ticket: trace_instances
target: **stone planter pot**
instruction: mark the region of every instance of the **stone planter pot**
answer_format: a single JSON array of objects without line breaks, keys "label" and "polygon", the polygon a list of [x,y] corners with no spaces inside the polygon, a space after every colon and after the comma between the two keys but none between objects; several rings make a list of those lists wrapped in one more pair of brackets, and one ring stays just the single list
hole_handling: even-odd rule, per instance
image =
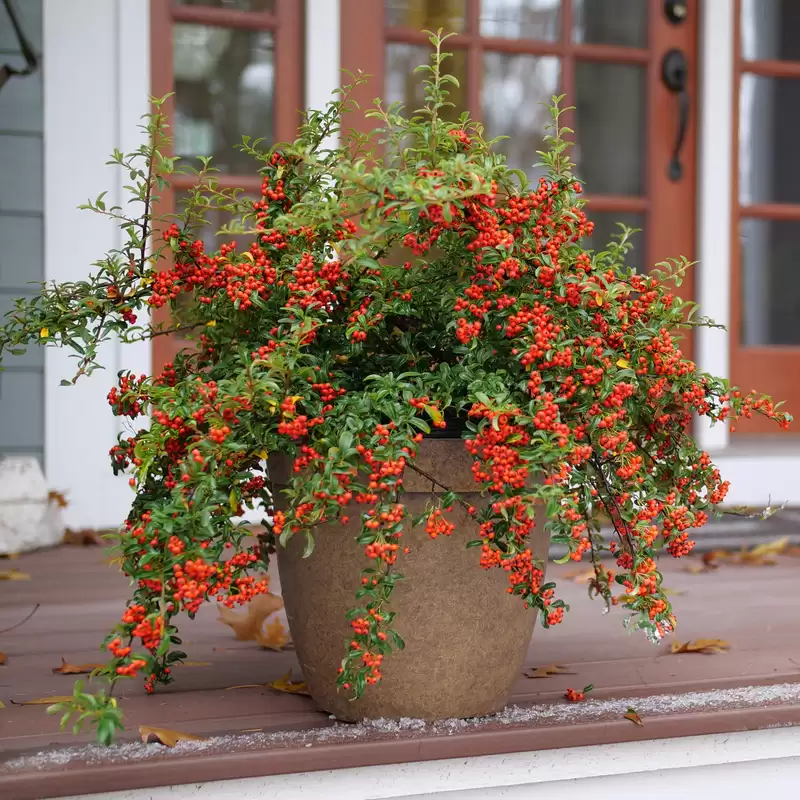
[{"label": "stone planter pot", "polygon": [[[355,605],[355,592],[360,584],[360,572],[369,562],[355,540],[360,530],[355,507],[349,524],[321,526],[315,530],[315,548],[310,558],[302,558],[305,536],[293,537],[286,548],[278,548],[278,565],[287,618],[302,671],[312,696],[321,708],[343,720],[410,717],[431,720],[494,714],[507,704],[511,689],[518,676],[531,638],[536,612],[506,592],[508,574],[498,569],[485,570],[479,567],[480,548],[465,548],[467,542],[478,538],[477,526],[457,503],[447,517],[457,525],[454,534],[431,539],[422,526],[404,531],[402,543],[412,550],[397,561],[404,578],[392,594],[391,607],[397,612],[396,627],[407,647],[386,657],[381,684],[367,687],[363,697],[354,702],[337,689],[337,671],[352,633],[345,612]],[[414,464],[461,493],[475,507],[486,501],[475,492],[470,457],[459,440],[424,440]],[[411,515],[423,512],[435,486],[408,468],[404,477],[404,501]],[[280,491],[289,477],[290,461],[282,456],[272,456],[270,466],[277,508],[285,507]],[[538,525],[530,543],[535,557],[546,559],[550,541]]]}]

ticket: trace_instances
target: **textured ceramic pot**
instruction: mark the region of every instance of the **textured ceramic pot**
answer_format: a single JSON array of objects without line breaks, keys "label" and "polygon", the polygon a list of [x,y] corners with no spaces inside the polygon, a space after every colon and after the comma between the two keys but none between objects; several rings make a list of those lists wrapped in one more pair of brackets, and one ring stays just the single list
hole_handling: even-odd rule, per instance
[{"label": "textured ceramic pot", "polygon": [[[321,526],[315,530],[315,549],[309,558],[302,557],[306,537],[294,537],[285,548],[278,548],[278,564],[285,608],[300,665],[311,695],[322,709],[343,720],[410,717],[427,719],[464,718],[493,713],[505,707],[529,645],[536,613],[507,592],[507,572],[498,569],[484,570],[479,566],[480,548],[465,548],[467,542],[478,538],[477,526],[457,503],[447,517],[457,525],[454,534],[431,539],[422,526],[404,531],[402,543],[412,550],[397,561],[404,578],[393,591],[391,606],[397,613],[396,627],[407,647],[385,657],[381,684],[368,687],[361,699],[352,702],[337,686],[337,672],[351,635],[345,612],[354,605],[361,571],[369,562],[355,540],[361,529],[355,512],[349,524]],[[475,507],[486,501],[475,492],[470,459],[461,440],[424,440],[414,464],[462,494]],[[418,473],[406,469],[404,501],[411,515],[423,512],[433,490],[440,491]],[[280,490],[289,476],[289,461],[283,456],[269,458],[277,507],[282,507]],[[546,558],[549,543],[539,524],[531,540],[535,558]]]}]

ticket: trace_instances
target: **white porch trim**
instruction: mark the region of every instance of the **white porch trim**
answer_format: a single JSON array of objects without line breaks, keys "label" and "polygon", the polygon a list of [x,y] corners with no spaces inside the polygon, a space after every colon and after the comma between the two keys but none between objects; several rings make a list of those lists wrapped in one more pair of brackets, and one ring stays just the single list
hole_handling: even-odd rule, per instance
[{"label": "white porch trim", "polygon": [[[695,799],[726,796],[736,800],[757,796],[768,786],[770,798],[794,798],[800,774],[800,727],[785,728],[582,747],[348,769],[321,771],[118,792],[103,795],[103,800],[180,800],[202,796],[223,800],[326,800],[343,797],[353,800],[421,800],[431,798],[462,800],[545,797],[549,800],[579,800],[590,797],[646,797],[651,800]],[[100,795],[80,795],[66,800],[100,800]]]},{"label": "white porch trim", "polygon": [[[340,0],[306,0],[305,17],[305,104],[307,109],[322,109],[329,102],[335,98],[333,94],[342,84],[341,62],[341,42],[340,31],[341,21]],[[338,146],[338,137],[331,137],[327,146],[332,147]]]},{"label": "white porch trim", "polygon": [[[77,206],[107,189],[113,202],[124,205],[123,186],[129,176],[105,164],[115,147],[127,152],[138,146],[140,117],[148,111],[150,90],[149,0],[43,0],[44,153],[45,204],[44,208],[45,280],[59,282],[84,279],[91,270],[91,264],[122,242],[120,229],[107,220],[89,212],[77,210]],[[105,397],[122,366],[141,372],[150,371],[150,343],[123,346],[111,341],[101,348],[100,359],[106,369],[70,387],[59,387],[60,379],[73,377],[75,363],[65,351],[48,347],[45,358],[45,471],[50,487],[65,492],[70,504],[64,515],[69,526],[109,527],[122,522],[133,497],[126,480],[112,476],[108,454],[120,427],[111,413]]]},{"label": "white porch trim", "polygon": [[[698,38],[699,90],[699,119],[697,207],[697,240],[696,293],[700,313],[729,328],[731,319],[731,289],[732,177],[731,170],[734,141],[733,121],[734,117],[734,0],[704,0],[700,5],[700,33]],[[699,328],[696,332],[697,363],[700,369],[724,378],[730,376],[730,330]],[[729,444],[729,432],[725,425],[710,426],[704,420],[695,426],[699,445],[710,452],[724,449]]]}]

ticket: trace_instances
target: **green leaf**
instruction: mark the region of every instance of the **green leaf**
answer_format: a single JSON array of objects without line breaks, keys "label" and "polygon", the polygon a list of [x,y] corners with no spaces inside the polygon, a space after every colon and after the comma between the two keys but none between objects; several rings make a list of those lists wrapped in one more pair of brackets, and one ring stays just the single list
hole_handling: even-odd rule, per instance
[{"label": "green leaf", "polygon": [[315,541],[311,531],[306,529],[305,534],[306,538],[306,542],[303,553],[303,558],[307,558],[313,553],[315,545]]}]

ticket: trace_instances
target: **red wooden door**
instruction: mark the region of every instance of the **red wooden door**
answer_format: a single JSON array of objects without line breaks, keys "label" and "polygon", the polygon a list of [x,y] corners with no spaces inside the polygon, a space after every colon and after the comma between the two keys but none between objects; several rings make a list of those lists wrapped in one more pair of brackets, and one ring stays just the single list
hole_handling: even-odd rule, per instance
[{"label": "red wooden door", "polygon": [[[800,160],[796,159],[797,125],[800,120],[800,3],[771,0],[737,0],[734,85],[736,142],[734,171],[733,291],[731,335],[732,380],[747,391],[756,389],[786,402],[785,409],[797,418],[800,413],[800,210]],[[775,423],[760,417],[738,423],[737,432],[747,434],[778,433]],[[796,434],[800,429],[795,425],[788,432]]]},{"label": "red wooden door", "polygon": [[[662,0],[342,0],[342,67],[372,75],[368,86],[359,88],[356,98],[363,109],[378,95],[416,109],[421,99],[420,78],[411,71],[427,57],[429,45],[424,29],[457,33],[447,41],[446,50],[454,54],[445,67],[459,78],[461,89],[450,99],[484,123],[489,136],[505,135],[513,138],[501,144],[511,165],[535,176],[534,168],[550,116],[544,106],[554,94],[566,93],[566,103],[577,108],[567,124],[576,130],[573,152],[578,177],[586,182],[590,218],[595,221],[594,248],[603,247],[619,221],[643,231],[635,236],[631,263],[642,269],[670,257],[693,257],[695,234],[695,160],[697,3],[666,3]],[[680,174],[669,168],[677,148],[683,103],[687,120],[679,152]],[[671,50],[673,87],[669,89],[664,80],[664,60]],[[354,115],[347,125],[366,131],[375,125]],[[680,292],[686,298],[694,297],[691,273]]]},{"label": "red wooden door", "polygon": [[[303,59],[302,2],[288,0],[151,0],[152,95],[159,98],[172,93],[163,108],[169,120],[173,155],[180,156],[198,167],[197,156],[212,156],[220,186],[256,192],[261,184],[255,160],[234,148],[243,135],[264,139],[266,147],[275,142],[294,139],[303,105],[302,89]],[[180,350],[192,343],[178,333],[153,339],[153,367],[156,372]],[[163,192],[157,213],[173,214],[194,182],[191,175],[174,175],[171,190]],[[207,245],[211,251],[220,245],[214,233],[226,222],[218,213],[209,215]],[[170,324],[166,308],[154,313],[155,321]]]}]

